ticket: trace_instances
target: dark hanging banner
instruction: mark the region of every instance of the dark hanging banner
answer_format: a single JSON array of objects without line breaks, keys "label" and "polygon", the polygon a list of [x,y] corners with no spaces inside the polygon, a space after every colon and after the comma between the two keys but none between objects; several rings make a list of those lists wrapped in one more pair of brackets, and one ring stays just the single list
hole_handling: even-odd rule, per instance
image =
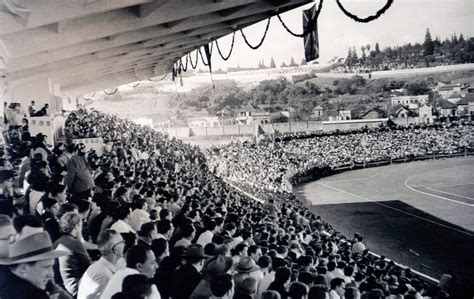
[{"label": "dark hanging banner", "polygon": [[308,62],[319,58],[319,44],[317,28],[317,19],[319,14],[315,3],[312,8],[303,11],[303,28],[304,36],[305,58],[306,62]]}]

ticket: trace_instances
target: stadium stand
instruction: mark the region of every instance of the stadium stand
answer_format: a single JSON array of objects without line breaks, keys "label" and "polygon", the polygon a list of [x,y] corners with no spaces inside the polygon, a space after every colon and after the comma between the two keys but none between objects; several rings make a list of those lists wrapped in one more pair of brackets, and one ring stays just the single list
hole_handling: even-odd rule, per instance
[{"label": "stadium stand", "polygon": [[[19,288],[32,291],[39,299],[55,295],[61,298],[126,298],[127,294],[139,293],[150,298],[306,298],[407,298],[463,298],[453,275],[443,275],[437,284],[424,279],[410,270],[382,257],[369,254],[359,234],[348,240],[289,194],[289,186],[284,181],[320,167],[335,168],[382,160],[421,156],[431,152],[444,153],[463,151],[467,145],[465,135],[472,127],[458,125],[395,130],[383,129],[313,136],[305,134],[282,137],[280,142],[234,144],[215,150],[209,162],[199,149],[128,121],[98,112],[80,109],[67,117],[65,128],[67,138],[64,144],[58,144],[50,153],[42,135],[31,138],[21,127],[13,127],[7,136],[8,144],[1,156],[0,241],[0,298],[31,298],[31,293],[20,292]],[[73,139],[102,138],[105,152],[99,155]],[[216,174],[249,188],[251,195],[236,190]],[[52,273],[47,262],[58,258]],[[22,247],[22,254],[13,251]]]}]

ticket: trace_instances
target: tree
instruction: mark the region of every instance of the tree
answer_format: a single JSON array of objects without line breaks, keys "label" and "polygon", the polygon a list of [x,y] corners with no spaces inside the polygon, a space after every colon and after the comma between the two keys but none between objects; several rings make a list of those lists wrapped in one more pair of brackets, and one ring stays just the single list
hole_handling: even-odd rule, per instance
[{"label": "tree", "polygon": [[276,65],[273,57],[271,57],[270,66],[270,68],[276,68]]},{"label": "tree", "polygon": [[425,40],[423,46],[424,50],[423,55],[426,56],[433,55],[434,51],[434,43],[433,43],[429,29],[429,28],[426,29]]},{"label": "tree", "polygon": [[301,65],[307,65],[307,63],[305,59],[306,58],[303,58],[300,64]]},{"label": "tree", "polygon": [[280,65],[281,68],[288,67],[285,63],[286,62],[282,62],[281,67]]},{"label": "tree", "polygon": [[380,50],[378,42],[375,44],[375,53],[378,54],[380,53]]}]

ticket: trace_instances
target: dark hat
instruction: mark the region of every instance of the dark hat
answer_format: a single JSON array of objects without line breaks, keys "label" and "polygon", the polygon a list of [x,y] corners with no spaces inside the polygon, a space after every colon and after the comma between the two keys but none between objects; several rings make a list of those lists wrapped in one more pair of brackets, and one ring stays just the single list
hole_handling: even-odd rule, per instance
[{"label": "dark hat", "polygon": [[244,256],[240,258],[239,263],[238,263],[236,268],[237,272],[242,273],[249,273],[258,270],[259,268],[251,257],[247,256]]},{"label": "dark hat", "polygon": [[232,266],[233,262],[232,258],[221,255],[216,255],[205,262],[205,263],[202,270],[204,274],[213,277],[217,276],[221,274],[225,274]]},{"label": "dark hat", "polygon": [[68,252],[54,249],[49,235],[47,232],[41,232],[29,236],[19,240],[9,245],[9,257],[6,259],[0,259],[0,265],[11,265],[44,260],[53,259],[63,256],[68,255]]},{"label": "dark hat", "polygon": [[200,258],[204,259],[209,257],[209,256],[204,254],[204,249],[202,245],[198,244],[192,244],[188,246],[186,252],[185,257],[189,257]]}]

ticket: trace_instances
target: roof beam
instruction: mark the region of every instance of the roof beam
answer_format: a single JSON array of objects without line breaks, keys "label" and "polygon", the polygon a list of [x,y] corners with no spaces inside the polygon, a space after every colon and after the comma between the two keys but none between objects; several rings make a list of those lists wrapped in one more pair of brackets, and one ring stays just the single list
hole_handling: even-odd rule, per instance
[{"label": "roof beam", "polygon": [[144,4],[138,6],[138,15],[140,18],[144,18],[155,12],[156,10],[171,0],[156,0],[152,2]]}]

